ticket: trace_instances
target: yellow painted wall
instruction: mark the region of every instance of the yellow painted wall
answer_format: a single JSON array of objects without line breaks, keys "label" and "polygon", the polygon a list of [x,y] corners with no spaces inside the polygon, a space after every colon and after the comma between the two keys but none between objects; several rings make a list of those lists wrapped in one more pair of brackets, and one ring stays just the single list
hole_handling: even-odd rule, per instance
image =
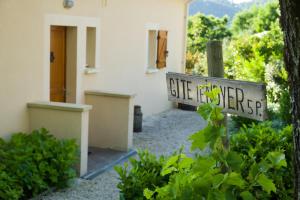
[{"label": "yellow painted wall", "polygon": [[76,1],[75,7],[69,10],[63,8],[62,4],[62,0],[28,0],[24,1],[16,0],[0,0],[0,78],[1,82],[0,87],[0,103],[1,107],[0,118],[0,135],[6,137],[12,132],[28,130],[28,112],[26,107],[26,103],[39,100],[44,100],[44,87],[43,82],[45,74],[43,66],[44,54],[44,14],[57,14],[87,16],[100,16],[99,10],[100,4],[99,0],[82,0]]},{"label": "yellow painted wall", "polygon": [[[83,72],[85,63],[85,35],[84,24],[89,22],[89,18],[82,19],[77,35],[79,38],[77,64],[78,73],[77,82],[77,103],[84,103],[84,90],[92,90],[129,91],[137,94],[135,103],[141,105],[145,115],[156,113],[168,109],[171,105],[167,100],[165,77],[165,69],[153,74],[146,74],[146,46],[147,40],[145,27],[147,23],[159,24],[160,29],[169,30],[169,47],[168,70],[179,72],[182,68],[183,57],[184,19],[185,7],[182,0],[107,0],[107,5],[103,4],[104,0],[76,0],[73,9],[65,9],[62,5],[63,0],[0,0],[0,109],[0,136],[7,137],[13,132],[29,130],[28,111],[25,105],[29,102],[44,100],[49,100],[48,89],[49,72],[47,67],[48,57],[48,35],[45,25],[47,15],[57,15],[99,18],[100,50],[96,56],[98,61],[99,73],[87,76]],[[76,24],[77,17],[68,21]]]},{"label": "yellow painted wall", "polygon": [[[84,88],[118,91],[132,92],[137,94],[135,103],[142,106],[142,110],[145,115],[153,114],[171,108],[171,103],[167,101],[167,88],[165,78],[165,74],[167,70],[177,72],[182,70],[183,55],[182,57],[185,22],[184,16],[185,12],[185,5],[182,0],[107,0],[107,6],[101,9],[101,33],[100,72],[96,75],[89,75],[84,77]],[[145,27],[148,23],[153,24],[158,24],[161,30],[168,30],[169,34],[168,43],[169,56],[167,60],[168,67],[156,73],[150,74],[145,73],[147,62],[147,39],[146,35],[147,31]]]}]

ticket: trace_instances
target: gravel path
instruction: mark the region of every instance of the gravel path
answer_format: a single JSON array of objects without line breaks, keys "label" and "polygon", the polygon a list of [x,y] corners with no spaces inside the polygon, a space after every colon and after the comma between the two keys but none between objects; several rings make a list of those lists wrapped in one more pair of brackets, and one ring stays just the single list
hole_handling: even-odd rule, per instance
[{"label": "gravel path", "polygon": [[[158,155],[164,154],[165,155],[171,154],[174,150],[179,149],[183,144],[187,153],[190,145],[186,138],[191,134],[202,128],[206,124],[195,112],[181,111],[182,110],[173,109],[160,114],[151,116],[146,118],[143,123],[143,133],[134,133],[134,147],[137,149],[143,149],[147,148],[152,152]],[[119,200],[119,192],[116,186],[118,182],[118,174],[112,169],[96,177],[94,180],[86,180],[78,179],[78,184],[69,189],[53,193],[39,199],[48,200]]]}]

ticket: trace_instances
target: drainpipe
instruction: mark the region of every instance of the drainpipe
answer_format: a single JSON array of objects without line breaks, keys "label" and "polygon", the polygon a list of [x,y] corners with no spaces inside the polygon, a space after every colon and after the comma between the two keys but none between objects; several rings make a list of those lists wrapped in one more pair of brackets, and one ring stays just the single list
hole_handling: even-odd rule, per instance
[{"label": "drainpipe", "polygon": [[183,34],[183,47],[182,51],[183,49],[182,56],[182,65],[181,72],[184,73],[185,73],[186,63],[186,59],[187,43],[187,35],[188,21],[189,11],[189,7],[190,3],[191,3],[196,0],[184,0],[185,5],[184,12],[184,24],[183,29],[184,27]]}]

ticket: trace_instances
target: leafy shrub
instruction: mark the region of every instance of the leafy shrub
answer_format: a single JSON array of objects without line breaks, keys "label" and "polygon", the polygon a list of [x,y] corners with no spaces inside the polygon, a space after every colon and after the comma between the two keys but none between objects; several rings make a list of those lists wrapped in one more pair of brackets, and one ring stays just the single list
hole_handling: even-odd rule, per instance
[{"label": "leafy shrub", "polygon": [[278,1],[271,1],[266,4],[265,5],[260,7],[256,6],[256,5],[248,9],[244,10],[241,11],[234,16],[232,24],[232,31],[236,34],[240,34],[244,32],[254,33],[258,33],[264,31],[270,30],[273,22],[277,20],[278,19],[280,15],[279,10],[279,6]]},{"label": "leafy shrub", "polygon": [[[268,120],[273,122],[270,124],[270,128],[277,129],[282,129],[291,124],[291,120],[290,107],[291,107],[289,93],[283,91],[279,99],[279,105],[275,104],[270,104],[268,110],[267,108],[267,112]],[[242,117],[238,116],[232,115],[229,122],[229,129],[232,134],[234,134],[238,133],[238,130],[245,127],[249,127],[254,126],[261,123],[260,121],[255,120]]]},{"label": "leafy shrub", "polygon": [[30,198],[52,187],[61,188],[68,186],[68,181],[76,175],[74,168],[73,168],[77,160],[77,146],[75,140],[58,140],[53,136],[49,134],[47,130],[43,129],[34,131],[30,134],[20,133],[14,134],[9,142],[2,141],[0,147],[0,160],[2,164],[2,168],[0,176],[3,178],[0,182],[5,187],[0,187],[0,199],[9,199]]},{"label": "leafy shrub", "polygon": [[143,195],[143,190],[146,188],[155,189],[154,186],[161,186],[166,184],[168,180],[168,177],[165,177],[160,174],[165,160],[163,156],[157,159],[155,155],[152,154],[147,151],[139,151],[138,154],[139,160],[134,159],[130,159],[130,163],[131,165],[129,170],[127,162],[124,168],[120,166],[116,166],[115,169],[119,175],[121,181],[118,185],[122,195],[122,198],[127,199],[146,199]]},{"label": "leafy shrub", "polygon": [[17,181],[15,180],[11,177],[4,171],[3,167],[4,166],[0,167],[0,199],[4,199],[15,200],[19,199],[23,192],[22,188],[18,185],[17,186]]},{"label": "leafy shrub", "polygon": [[234,115],[231,116],[231,117],[233,124],[233,125],[236,129],[240,129],[240,128],[245,126],[249,127],[253,124],[255,124],[260,123],[257,120],[246,118]]},{"label": "leafy shrub", "polygon": [[[269,177],[273,180],[276,187],[276,193],[272,193],[271,198],[274,199],[292,199],[293,190],[293,186],[292,179],[293,181],[292,166],[292,157],[291,159],[292,151],[292,131],[291,126],[287,126],[287,127],[281,130],[276,130],[271,127],[272,126],[271,122],[266,122],[258,124],[254,124],[250,127],[245,127],[241,129],[238,133],[232,136],[231,141],[231,149],[234,151],[239,152],[243,159],[242,170],[241,172],[243,177],[246,177],[252,169],[251,170],[251,166],[256,162],[260,162],[271,152],[283,152],[287,163],[287,167],[281,168],[275,168],[266,173],[268,177]],[[259,188],[255,188],[257,194],[260,189]]]},{"label": "leafy shrub", "polygon": [[186,72],[188,73],[199,74],[203,75],[207,74],[207,64],[205,51],[207,42],[211,40],[222,40],[231,36],[231,33],[227,25],[229,20],[227,16],[220,18],[212,16],[207,16],[200,13],[189,17],[188,22],[188,35],[187,33],[188,39],[186,61]]},{"label": "leafy shrub", "polygon": [[291,112],[291,102],[290,98],[289,93],[287,90],[283,90],[279,99],[279,105],[280,103],[279,110],[279,115],[282,121],[286,124],[291,124],[292,120],[292,116],[290,110]]},{"label": "leafy shrub", "polygon": [[[243,163],[248,161],[244,160],[240,152],[226,148],[226,129],[222,123],[224,117],[222,113],[222,109],[216,106],[216,99],[213,102],[200,106],[198,112],[207,122],[207,126],[202,130],[192,135],[190,138],[192,142],[192,150],[198,149],[203,150],[209,147],[212,150],[206,156],[196,155],[196,158],[189,158],[183,154],[171,157],[165,164],[161,174],[166,175],[171,174],[169,183],[163,187],[157,188],[153,191],[148,189],[144,190],[145,196],[149,199],[271,199],[273,194],[276,193],[276,187],[268,174],[277,169],[279,170],[287,166],[284,154],[280,151],[270,151],[259,160],[249,163],[250,169],[244,175]],[[218,88],[214,91],[205,94],[212,99],[215,98]]]},{"label": "leafy shrub", "polygon": [[197,52],[201,52],[202,53],[205,51],[206,47],[206,43],[211,40],[221,40],[225,38],[229,37],[232,35],[230,31],[227,26],[228,22],[229,21],[227,16],[220,18],[212,16],[206,16],[200,13],[197,14],[189,17],[188,22],[188,31],[187,38],[188,40],[187,49],[193,53]]},{"label": "leafy shrub", "polygon": [[260,54],[260,48],[261,38],[255,35],[245,35],[236,38],[230,41],[225,47],[224,58],[224,62],[225,76],[230,79],[243,80],[258,82],[265,82],[265,64],[266,66],[264,54]]},{"label": "leafy shrub", "polygon": [[[286,137],[281,136],[281,142],[275,144],[266,142],[261,147],[268,146],[265,151],[260,152],[255,151],[255,144],[249,147],[250,150],[244,150],[244,144],[248,148],[246,141],[240,146],[238,141],[235,144],[236,151],[227,147],[226,134],[226,129],[223,124],[224,117],[222,113],[222,109],[218,107],[216,97],[220,90],[216,88],[211,91],[205,93],[213,102],[198,107],[198,112],[207,122],[207,126],[198,132],[190,136],[192,144],[192,150],[196,152],[193,157],[188,157],[180,151],[165,159],[159,173],[156,169],[146,169],[150,172],[154,171],[159,179],[167,178],[159,185],[151,181],[156,178],[145,179],[143,185],[150,185],[144,188],[144,196],[148,199],[166,200],[199,199],[217,199],[215,200],[236,199],[250,200],[259,199],[271,199],[274,197],[283,197],[289,199],[290,190],[284,192],[284,189],[289,189],[290,185],[286,186],[282,176],[288,169],[289,165],[286,161],[285,152],[289,163],[290,161],[289,153],[290,149],[289,142],[291,131],[289,127],[280,133]],[[119,172],[123,184],[122,188],[134,188],[134,179]],[[265,130],[260,127],[254,127],[252,132],[261,131],[262,137],[268,138],[268,135],[271,131],[276,137],[274,129],[268,128],[271,124],[266,124]],[[259,155],[259,159],[252,157],[248,158],[247,156],[251,149]],[[137,196],[124,197],[126,199],[141,199],[139,187]],[[197,153],[206,149],[210,149],[205,155]],[[138,168],[134,167],[132,171],[127,172],[124,174],[130,174],[135,172]],[[287,175],[287,177],[291,178],[291,174]],[[117,170],[123,171],[121,167]],[[285,183],[290,183],[290,179]],[[126,171],[128,166],[125,166]],[[258,138],[256,142],[260,141]]]},{"label": "leafy shrub", "polygon": [[[283,48],[284,50],[283,33],[279,24],[279,6],[278,1],[272,1],[260,7],[255,6],[249,9],[242,11],[235,16],[232,24],[233,36],[227,45],[225,45],[224,59],[225,71],[225,76],[230,79],[247,80],[249,81],[262,82],[266,84],[268,100],[268,104],[273,104],[276,109],[273,110],[276,117],[276,123],[285,125],[290,124],[291,120],[290,109],[290,101],[288,94],[287,73],[285,70],[283,59]],[[238,126],[243,123],[248,124],[247,120],[240,118],[234,118],[234,120]]]},{"label": "leafy shrub", "polygon": [[191,74],[207,75],[207,67],[206,54],[198,52],[193,53],[189,51],[188,50],[186,57],[186,73]]}]

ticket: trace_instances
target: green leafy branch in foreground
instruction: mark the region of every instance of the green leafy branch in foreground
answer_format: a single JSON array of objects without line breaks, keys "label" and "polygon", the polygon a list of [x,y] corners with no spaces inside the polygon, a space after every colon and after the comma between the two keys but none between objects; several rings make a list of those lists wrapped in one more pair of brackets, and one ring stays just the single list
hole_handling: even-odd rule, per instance
[{"label": "green leafy branch in foreground", "polygon": [[[276,186],[268,173],[287,167],[287,164],[283,150],[271,151],[258,161],[252,161],[246,175],[242,174],[242,168],[245,162],[240,153],[232,150],[224,145],[224,140],[226,136],[226,128],[223,124],[224,115],[222,113],[222,109],[217,106],[217,97],[220,91],[216,88],[205,93],[211,100],[211,103],[204,104],[198,108],[198,112],[207,122],[207,126],[202,130],[190,136],[192,144],[191,150],[195,153],[193,158],[187,156],[181,152],[172,156],[164,162],[160,175],[164,177],[168,177],[169,181],[165,186],[157,186],[153,189],[146,188],[143,195],[148,199],[160,199],[169,200],[199,199],[218,200],[241,199],[245,200],[260,199],[270,199],[276,191]],[[207,152],[204,155],[203,151]]]}]

